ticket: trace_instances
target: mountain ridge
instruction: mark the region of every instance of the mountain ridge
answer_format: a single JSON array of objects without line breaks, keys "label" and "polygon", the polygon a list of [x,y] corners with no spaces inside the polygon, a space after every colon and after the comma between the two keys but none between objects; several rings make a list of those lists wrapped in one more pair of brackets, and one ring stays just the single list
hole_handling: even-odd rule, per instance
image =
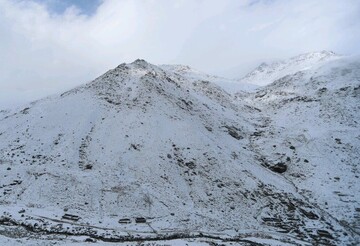
[{"label": "mountain ridge", "polygon": [[317,52],[311,52],[298,55],[291,58],[273,62],[268,63],[264,62],[240,79],[237,81],[244,83],[249,83],[258,85],[263,86],[269,84],[278,79],[287,75],[290,75],[299,71],[305,70],[310,68],[327,62],[328,61],[342,57],[331,51],[321,51]]}]

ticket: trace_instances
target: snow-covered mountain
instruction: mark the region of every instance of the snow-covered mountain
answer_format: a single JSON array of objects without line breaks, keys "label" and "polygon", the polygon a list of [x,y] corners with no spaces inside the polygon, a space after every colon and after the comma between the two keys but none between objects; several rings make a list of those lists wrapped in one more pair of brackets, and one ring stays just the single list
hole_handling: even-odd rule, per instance
[{"label": "snow-covered mountain", "polygon": [[360,142],[360,58],[343,58],[330,61],[321,66],[296,73],[282,78],[252,94],[247,100],[263,110],[263,116],[268,120],[260,135],[254,139],[254,150],[259,153],[264,164],[276,162],[281,162],[287,165],[288,169],[284,176],[296,185],[300,193],[305,194],[311,202],[323,208],[341,223],[347,226],[357,233],[360,233],[360,188],[359,184]]},{"label": "snow-covered mountain", "polygon": [[344,244],[355,245],[359,242],[359,190],[357,186],[360,138],[358,130],[359,113],[360,60],[343,58],[315,68],[289,75],[255,92],[243,92],[234,96],[213,83],[211,76],[197,75],[187,67],[183,71],[180,66],[155,66],[141,59],[129,64],[122,64],[89,83],[62,94],[37,101],[17,112],[3,112],[0,116],[0,232],[0,239],[10,244],[32,242],[40,243],[39,239],[66,243],[83,241],[130,242],[141,240],[184,240],[188,242],[199,240],[241,245],[317,244],[334,245]]},{"label": "snow-covered mountain", "polygon": [[318,65],[320,65],[328,61],[342,57],[330,51],[322,51],[320,52],[313,52],[299,55],[286,60],[282,60],[274,62],[268,63],[263,63],[238,81],[242,83],[247,83],[262,86],[267,85],[278,79],[279,79],[287,75],[290,75],[300,71],[306,70]]}]

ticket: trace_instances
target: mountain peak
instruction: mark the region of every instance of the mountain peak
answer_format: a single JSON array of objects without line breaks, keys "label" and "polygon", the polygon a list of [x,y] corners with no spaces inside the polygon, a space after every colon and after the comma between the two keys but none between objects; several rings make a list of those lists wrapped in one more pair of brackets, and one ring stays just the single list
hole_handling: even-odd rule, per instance
[{"label": "mountain peak", "polygon": [[143,59],[137,59],[130,63],[122,63],[119,65],[114,69],[110,70],[111,71],[117,71],[118,69],[122,70],[124,69],[135,68],[139,68],[146,69],[150,67],[154,67],[156,66],[152,64]]},{"label": "mountain peak", "polygon": [[150,65],[152,65],[145,60],[143,59],[137,59],[131,63],[131,65],[135,65],[145,68],[149,66]]},{"label": "mountain peak", "polygon": [[323,51],[310,52],[302,54],[286,59],[270,63],[262,63],[256,68],[244,77],[240,79],[241,82],[259,85],[263,86],[269,84],[278,79],[287,75],[293,74],[297,72],[309,69],[315,66],[334,59],[340,58],[341,56],[332,51],[323,50]]}]

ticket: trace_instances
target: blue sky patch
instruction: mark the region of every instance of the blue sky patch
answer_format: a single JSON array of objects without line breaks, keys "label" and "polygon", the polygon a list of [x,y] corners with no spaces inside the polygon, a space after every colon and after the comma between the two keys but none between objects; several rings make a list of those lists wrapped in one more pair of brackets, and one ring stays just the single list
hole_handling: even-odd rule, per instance
[{"label": "blue sky patch", "polygon": [[102,1],[100,0],[35,0],[36,2],[45,4],[48,6],[49,10],[57,14],[62,14],[68,7],[72,6],[76,6],[82,13],[90,16],[96,12],[96,10]]}]

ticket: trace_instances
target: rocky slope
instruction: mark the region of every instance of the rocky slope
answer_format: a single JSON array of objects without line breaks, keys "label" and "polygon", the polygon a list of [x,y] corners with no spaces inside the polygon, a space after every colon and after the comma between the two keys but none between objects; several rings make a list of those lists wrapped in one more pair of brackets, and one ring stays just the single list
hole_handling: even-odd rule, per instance
[{"label": "rocky slope", "polygon": [[331,64],[308,71],[285,77],[255,92],[232,95],[210,81],[169,66],[155,66],[141,60],[128,64],[122,64],[88,84],[59,95],[38,101],[15,113],[4,112],[0,116],[0,168],[2,176],[0,180],[0,235],[21,240],[63,240],[67,243],[80,241],[131,242],[141,240],[200,240],[246,245],[255,243],[277,245],[282,243],[297,244],[356,244],[358,240],[358,214],[359,191],[356,187],[359,139],[356,129],[358,122],[357,107],[360,69],[356,61]]},{"label": "rocky slope", "polygon": [[287,171],[283,174],[286,179],[291,180],[299,190],[303,194],[313,203],[324,209],[341,223],[360,234],[360,188],[357,184],[359,183],[360,143],[359,125],[360,121],[360,62],[358,58],[344,58],[328,62],[324,65],[318,65],[311,69],[286,76],[259,90],[247,99],[261,109],[267,122],[266,126],[253,141],[254,150],[258,153],[264,166],[282,163],[287,166]]}]

